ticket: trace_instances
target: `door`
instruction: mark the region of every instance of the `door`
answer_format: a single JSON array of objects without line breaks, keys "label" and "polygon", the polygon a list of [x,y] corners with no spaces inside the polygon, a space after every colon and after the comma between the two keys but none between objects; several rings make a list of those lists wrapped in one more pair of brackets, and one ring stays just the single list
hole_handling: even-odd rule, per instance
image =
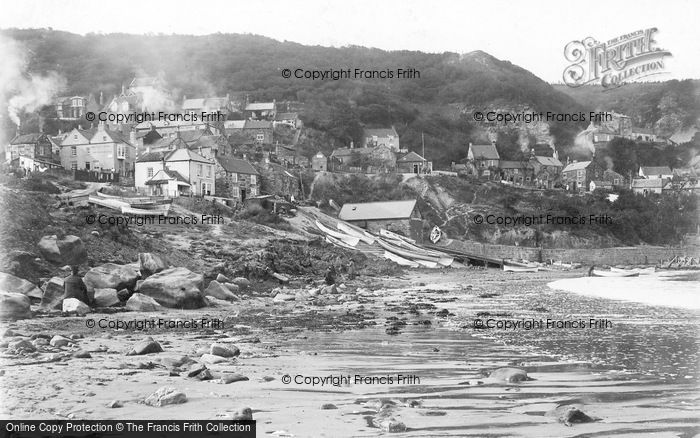
[{"label": "door", "polygon": [[413,164],[413,172],[414,174],[418,174],[419,172],[419,168],[418,164]]},{"label": "door", "polygon": [[245,201],[247,193],[246,194],[246,189],[242,188],[240,189],[241,197],[241,202],[244,201]]}]

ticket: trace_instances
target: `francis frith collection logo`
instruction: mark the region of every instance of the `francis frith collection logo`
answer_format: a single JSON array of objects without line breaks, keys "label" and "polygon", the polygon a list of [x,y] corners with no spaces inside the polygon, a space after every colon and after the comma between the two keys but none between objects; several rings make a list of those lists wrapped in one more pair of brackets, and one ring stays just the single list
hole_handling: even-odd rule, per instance
[{"label": "francis frith collection logo", "polygon": [[570,42],[565,47],[564,53],[567,60],[572,63],[564,70],[563,79],[566,84],[571,87],[578,87],[584,85],[599,84],[606,88],[614,88],[646,77],[665,73],[664,57],[671,56],[670,52],[657,46],[654,38],[657,28],[642,29],[604,42],[600,42],[591,37]]}]

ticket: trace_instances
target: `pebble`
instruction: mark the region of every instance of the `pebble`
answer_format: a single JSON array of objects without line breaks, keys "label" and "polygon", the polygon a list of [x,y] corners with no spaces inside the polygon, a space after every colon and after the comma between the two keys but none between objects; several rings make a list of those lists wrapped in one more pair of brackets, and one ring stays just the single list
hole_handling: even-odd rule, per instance
[{"label": "pebble", "polygon": [[151,337],[147,337],[147,338],[141,341],[134,346],[126,355],[142,355],[146,354],[162,352],[163,350],[160,344]]},{"label": "pebble", "polygon": [[109,408],[119,408],[123,407],[123,405],[120,401],[116,400],[113,400],[106,404],[106,406]]},{"label": "pebble", "polygon": [[189,377],[193,377],[205,370],[207,370],[206,366],[202,364],[196,363],[197,364],[193,364],[188,372],[187,376]]},{"label": "pebble", "polygon": [[200,380],[202,381],[211,380],[214,378],[210,370],[206,369],[198,373],[196,377]]},{"label": "pebble", "polygon": [[223,374],[220,379],[220,383],[224,384],[228,384],[237,382],[242,381],[247,381],[250,379],[249,378],[240,374]]},{"label": "pebble", "polygon": [[50,345],[54,347],[62,347],[67,346],[73,343],[71,339],[65,337],[60,335],[56,335],[50,340]]},{"label": "pebble", "polygon": [[210,354],[203,354],[200,359],[203,363],[208,364],[215,364],[228,361],[228,359],[224,357],[214,355]]},{"label": "pebble", "polygon": [[331,403],[326,403],[321,406],[321,410],[334,410],[339,408],[335,405]]},{"label": "pebble", "polygon": [[87,351],[83,350],[79,350],[72,354],[72,357],[77,358],[90,358],[92,357],[90,353]]},{"label": "pebble", "polygon": [[210,354],[213,355],[222,357],[227,358],[235,357],[240,355],[240,350],[235,346],[228,346],[224,344],[218,343],[213,343],[210,348]]}]

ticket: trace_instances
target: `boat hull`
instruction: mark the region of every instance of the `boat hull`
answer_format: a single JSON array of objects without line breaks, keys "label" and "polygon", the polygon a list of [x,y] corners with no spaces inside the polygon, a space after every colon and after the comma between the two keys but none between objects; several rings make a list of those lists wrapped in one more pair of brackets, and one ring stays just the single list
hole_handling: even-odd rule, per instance
[{"label": "boat hull", "polygon": [[636,277],[640,274],[636,272],[620,272],[606,271],[594,270],[591,272],[591,276],[596,277]]}]

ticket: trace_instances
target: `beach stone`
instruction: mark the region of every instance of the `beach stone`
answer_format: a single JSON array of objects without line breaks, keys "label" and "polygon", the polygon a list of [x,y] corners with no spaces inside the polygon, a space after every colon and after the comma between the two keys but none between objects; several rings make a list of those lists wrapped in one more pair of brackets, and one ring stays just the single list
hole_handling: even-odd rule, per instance
[{"label": "beach stone", "polygon": [[7,273],[0,272],[0,292],[11,293],[18,293],[26,296],[34,300],[41,300],[43,293],[35,284],[26,280]]},{"label": "beach stone", "polygon": [[12,341],[8,343],[8,349],[17,352],[32,352],[36,351],[36,347],[27,339],[20,339],[22,340]]},{"label": "beach stone", "polygon": [[186,395],[172,387],[162,387],[147,397],[144,401],[144,403],[151,406],[160,407],[172,404],[178,404],[185,403],[187,399]]},{"label": "beach stone", "polygon": [[131,292],[127,289],[126,288],[119,290],[117,293],[117,295],[120,301],[126,301],[130,298],[131,294]]},{"label": "beach stone", "polygon": [[204,292],[204,296],[211,296],[218,299],[226,300],[231,301],[237,298],[230,290],[216,280],[212,280]]},{"label": "beach stone", "polygon": [[196,375],[197,379],[201,380],[199,381],[203,381],[212,380],[214,377],[210,370],[206,369]]},{"label": "beach stone", "polygon": [[106,407],[111,408],[119,408],[123,407],[123,405],[120,401],[116,400],[113,400],[106,404]]},{"label": "beach stone", "polygon": [[76,313],[82,315],[89,313],[91,310],[89,306],[81,301],[75,298],[69,298],[63,300],[62,307],[62,311],[68,313]]},{"label": "beach stone", "polygon": [[161,256],[153,253],[139,253],[138,256],[139,269],[141,273],[144,277],[157,273],[167,268],[168,266]]},{"label": "beach stone", "polygon": [[42,288],[43,290],[40,307],[47,309],[54,309],[59,310],[62,308],[62,304],[64,293],[64,279],[60,277],[53,277],[45,282]]},{"label": "beach stone", "polygon": [[240,350],[235,346],[228,346],[224,344],[218,343],[213,343],[210,348],[210,355],[220,356],[226,358],[236,357],[240,355]]},{"label": "beach stone", "polygon": [[321,410],[334,410],[339,408],[335,405],[331,403],[326,403],[321,406]]},{"label": "beach stone", "polygon": [[90,269],[85,275],[83,279],[89,291],[100,288],[110,288],[118,290],[126,288],[131,290],[135,287],[139,274],[138,269],[132,265],[120,265],[112,263],[107,263]]},{"label": "beach stone", "polygon": [[241,277],[237,277],[232,280],[232,283],[236,284],[239,288],[244,289],[250,287],[250,282],[247,278]]},{"label": "beach stone", "polygon": [[38,350],[40,347],[44,347],[50,344],[50,340],[43,338],[37,338],[33,340],[32,339],[32,343]]},{"label": "beach stone", "polygon": [[560,422],[567,426],[572,426],[572,424],[578,424],[598,421],[598,419],[589,416],[577,407],[572,405],[562,405],[549,412],[548,415],[553,416]]},{"label": "beach stone", "polygon": [[24,319],[32,317],[31,310],[31,301],[29,297],[20,293],[16,293],[0,292],[0,319]]},{"label": "beach stone", "polygon": [[90,353],[88,351],[82,350],[80,350],[72,354],[72,357],[77,358],[90,358],[92,357]]},{"label": "beach stone", "polygon": [[74,342],[70,339],[60,335],[57,335],[53,336],[50,342],[49,342],[51,346],[56,347],[64,347],[69,345],[73,343]]},{"label": "beach stone", "polygon": [[49,236],[43,236],[38,243],[38,248],[41,255],[45,260],[58,264],[79,265],[87,261],[87,251],[82,241],[79,237],[72,235],[68,235],[61,239],[54,235]]},{"label": "beach stone", "polygon": [[207,368],[204,364],[196,363],[190,367],[190,368],[187,374],[188,377],[194,377],[196,376],[207,369]]},{"label": "beach stone", "polygon": [[224,357],[210,354],[203,354],[200,359],[203,363],[208,364],[215,364],[228,361],[228,359]]},{"label": "beach stone", "polygon": [[240,287],[237,285],[233,283],[227,282],[228,283],[223,283],[223,284],[228,290],[234,294],[236,294],[240,292]]},{"label": "beach stone", "polygon": [[147,337],[132,347],[132,349],[126,354],[130,356],[133,355],[144,355],[146,354],[163,352],[161,345],[151,337]]},{"label": "beach stone", "polygon": [[121,302],[118,295],[117,290],[112,288],[96,288],[94,292],[94,302],[97,307],[109,307],[117,305]]},{"label": "beach stone", "polygon": [[518,368],[508,367],[504,367],[494,370],[489,376],[489,378],[500,381],[504,381],[508,383],[517,383],[525,381],[534,380],[528,376],[526,371]]},{"label": "beach stone", "polygon": [[240,374],[234,373],[232,374],[225,374],[220,377],[220,383],[227,384],[229,384],[241,381],[247,381],[250,379],[249,378]]},{"label": "beach stone", "polygon": [[203,280],[203,276],[192,272],[185,268],[178,267],[166,269],[147,278],[140,284],[139,291],[140,293],[151,297],[163,306],[173,308],[192,309],[204,307],[208,304],[205,298],[201,291]]},{"label": "beach stone", "polygon": [[405,424],[393,418],[389,418],[379,422],[378,426],[382,431],[390,433],[398,433],[405,432],[406,428]]},{"label": "beach stone", "polygon": [[223,274],[219,273],[216,277],[216,281],[223,284],[224,283],[229,283],[230,281],[230,279]]},{"label": "beach stone", "polygon": [[156,311],[161,308],[160,304],[150,297],[139,293],[135,293],[127,300],[125,308],[132,311]]},{"label": "beach stone", "polygon": [[253,420],[253,416],[252,409],[248,407],[244,407],[246,408],[241,408],[231,414],[229,419],[234,420],[242,421],[247,420]]},{"label": "beach stone", "polygon": [[273,299],[274,304],[275,303],[279,303],[289,301],[293,301],[296,299],[296,295],[294,295],[283,293],[277,293]]}]

